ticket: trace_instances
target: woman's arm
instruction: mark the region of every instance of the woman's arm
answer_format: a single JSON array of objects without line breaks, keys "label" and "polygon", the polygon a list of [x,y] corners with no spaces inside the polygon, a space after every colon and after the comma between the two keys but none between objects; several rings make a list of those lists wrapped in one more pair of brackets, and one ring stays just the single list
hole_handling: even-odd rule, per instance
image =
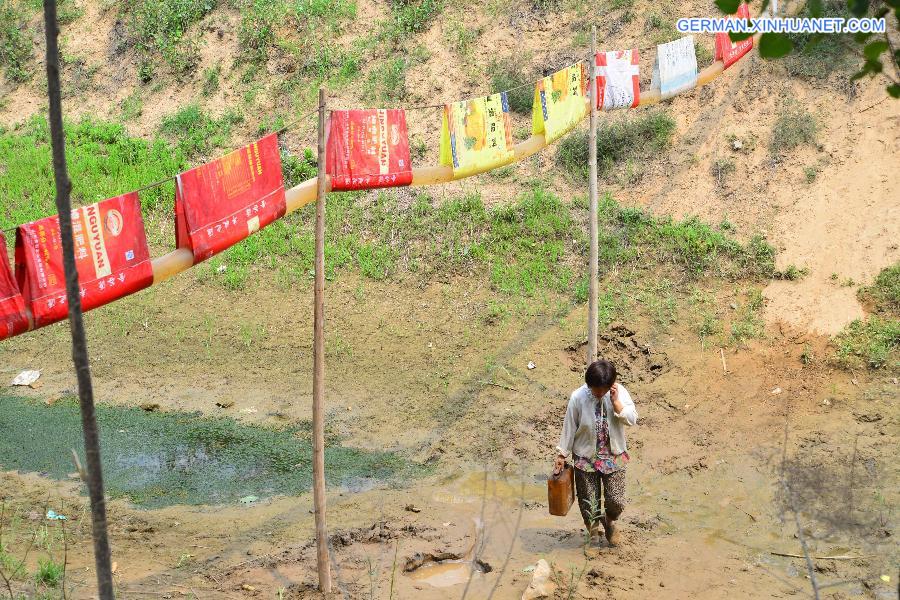
[{"label": "woman's arm", "polygon": [[566,412],[557,450],[560,456],[567,458],[571,452],[574,441],[575,433],[578,427],[577,416],[577,400],[574,392],[569,401]]},{"label": "woman's arm", "polygon": [[632,426],[636,424],[638,416],[635,405],[628,391],[621,384],[616,383],[611,387],[610,394],[613,405],[615,416],[627,425]]}]

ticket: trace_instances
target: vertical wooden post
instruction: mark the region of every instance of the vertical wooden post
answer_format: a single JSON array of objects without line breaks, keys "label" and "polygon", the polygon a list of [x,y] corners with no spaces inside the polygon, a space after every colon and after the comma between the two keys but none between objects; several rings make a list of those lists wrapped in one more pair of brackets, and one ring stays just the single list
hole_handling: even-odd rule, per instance
[{"label": "vertical wooden post", "polygon": [[325,383],[324,322],[324,292],[325,280],[324,265],[326,152],[325,148],[326,102],[324,89],[320,88],[319,95],[317,202],[316,207],[315,242],[314,324],[313,420],[313,482],[317,551],[317,565],[320,590],[325,593],[331,593],[331,582],[326,519],[326,505],[324,459],[324,405]]},{"label": "vertical wooden post", "polygon": [[87,485],[91,504],[92,532],[99,596],[100,600],[112,600],[114,596],[111,563],[111,554],[108,537],[99,437],[96,419],[89,358],[83,320],[79,280],[75,262],[70,197],[71,185],[66,165],[60,88],[57,9],[55,0],[44,0],[44,11],[46,42],[46,66],[48,86],[49,116],[56,195],[55,199],[59,220],[69,319],[72,342],[72,354],[77,379],[87,471]]},{"label": "vertical wooden post", "polygon": [[597,101],[598,95],[596,75],[596,26],[592,26],[591,47],[591,53],[589,61],[590,83],[590,128],[588,141],[589,147],[589,162],[590,250],[590,263],[589,274],[590,278],[588,316],[588,349],[586,362],[588,366],[597,359],[598,313],[598,184],[597,161]]}]

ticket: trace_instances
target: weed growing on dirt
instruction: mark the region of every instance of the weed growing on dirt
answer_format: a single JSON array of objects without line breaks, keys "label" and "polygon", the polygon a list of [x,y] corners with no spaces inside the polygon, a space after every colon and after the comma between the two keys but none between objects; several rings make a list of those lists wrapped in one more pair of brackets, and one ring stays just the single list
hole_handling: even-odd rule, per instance
[{"label": "weed growing on dirt", "polygon": [[516,113],[526,115],[531,114],[533,105],[534,87],[528,84],[533,83],[526,69],[526,60],[520,57],[511,57],[503,60],[494,60],[488,65],[487,73],[491,81],[492,93],[508,91],[507,99],[510,110]]},{"label": "weed growing on dirt", "polygon": [[761,315],[764,301],[761,290],[757,289],[749,289],[746,294],[745,302],[738,306],[736,315],[731,324],[729,344],[741,347],[747,340],[762,337],[764,332],[764,322]]},{"label": "weed growing on dirt", "polygon": [[863,365],[874,369],[885,368],[892,372],[897,372],[900,367],[900,361],[896,358],[900,349],[900,320],[875,316],[862,320],[855,320],[842,332],[835,339],[837,351],[838,364],[850,368]]},{"label": "weed growing on dirt", "polygon": [[736,164],[734,160],[730,158],[717,158],[711,165],[710,171],[712,176],[714,177],[718,186],[722,188],[729,176],[735,173],[736,169]]},{"label": "weed growing on dirt", "polygon": [[800,268],[793,264],[789,264],[784,270],[776,270],[773,274],[773,278],[788,281],[796,281],[800,280],[809,274],[808,268],[804,267]]},{"label": "weed growing on dirt", "polygon": [[461,20],[452,20],[447,26],[445,33],[445,38],[450,47],[458,54],[465,58],[469,57],[475,43],[482,32],[482,29],[477,27],[467,27]]},{"label": "weed growing on dirt", "polygon": [[171,115],[164,118],[160,126],[160,131],[175,141],[176,147],[189,159],[208,157],[216,150],[223,149],[229,144],[232,126],[239,123],[243,122],[243,116],[236,112],[228,111],[217,119],[212,117],[194,104],[186,107]]},{"label": "weed growing on dirt", "polygon": [[[856,68],[859,61],[854,51],[856,45],[850,34],[815,35],[811,33],[795,33],[788,36],[793,43],[795,50],[783,58],[783,63],[788,73],[792,76],[814,81],[826,79],[834,73],[844,73]],[[833,18],[849,18],[853,16],[848,9],[846,1],[841,0],[825,0],[822,4],[822,17]],[[808,4],[798,17],[811,17]]]},{"label": "weed growing on dirt", "polygon": [[124,4],[123,12],[127,14],[126,20],[128,24],[129,33],[139,58],[138,72],[142,80],[148,81],[155,76],[155,65],[160,57],[171,68],[176,75],[183,75],[194,69],[199,59],[199,50],[198,43],[187,36],[188,28],[211,12],[216,6],[216,0],[131,0]]},{"label": "weed growing on dirt", "polygon": [[389,0],[391,10],[389,19],[381,23],[381,28],[374,41],[400,46],[406,44],[411,36],[426,31],[430,26],[435,17],[439,14],[443,7],[443,0]]},{"label": "weed growing on dirt", "polygon": [[774,125],[769,146],[772,154],[779,155],[802,145],[815,145],[817,142],[818,124],[814,116],[807,111],[802,105],[793,102],[787,104],[782,108]]},{"label": "weed growing on dirt", "polygon": [[55,588],[59,586],[63,577],[64,569],[63,565],[55,562],[49,558],[40,560],[37,572],[35,574],[36,583]]},{"label": "weed growing on dirt", "polygon": [[214,94],[220,88],[221,63],[217,63],[214,67],[208,68],[204,71],[203,78],[203,84],[201,92],[204,97],[208,97]]},{"label": "weed growing on dirt", "polygon": [[406,73],[409,66],[409,61],[407,57],[400,56],[389,59],[378,65],[370,71],[366,79],[363,89],[366,96],[374,100],[384,102],[397,102],[405,98],[407,94],[406,79]]},{"label": "weed growing on dirt", "polygon": [[860,300],[871,305],[875,312],[900,316],[900,261],[881,271],[871,286],[861,288],[858,293]]},{"label": "weed growing on dirt", "polygon": [[[597,132],[597,142],[598,172],[600,176],[608,176],[613,172],[613,167],[629,160],[640,161],[666,148],[671,144],[676,125],[675,121],[666,111],[653,111],[640,116],[600,125]],[[560,140],[556,155],[557,161],[571,174],[586,178],[588,174],[588,131],[577,130]]]},{"label": "weed growing on dirt", "polygon": [[32,42],[25,29],[26,25],[24,13],[14,0],[6,0],[0,3],[0,64],[8,80],[19,83],[29,80],[31,75],[28,68],[32,53]]}]

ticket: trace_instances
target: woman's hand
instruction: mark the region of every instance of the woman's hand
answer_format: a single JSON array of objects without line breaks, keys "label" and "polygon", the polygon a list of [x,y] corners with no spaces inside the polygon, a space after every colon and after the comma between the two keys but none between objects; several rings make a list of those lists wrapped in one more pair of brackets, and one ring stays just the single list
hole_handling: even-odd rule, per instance
[{"label": "woman's hand", "polygon": [[553,475],[557,475],[562,472],[565,465],[566,457],[562,456],[563,455],[558,455],[555,460]]},{"label": "woman's hand", "polygon": [[619,399],[618,394],[618,385],[614,382],[609,392],[612,403],[615,413],[619,414],[623,411],[624,407],[623,402]]}]

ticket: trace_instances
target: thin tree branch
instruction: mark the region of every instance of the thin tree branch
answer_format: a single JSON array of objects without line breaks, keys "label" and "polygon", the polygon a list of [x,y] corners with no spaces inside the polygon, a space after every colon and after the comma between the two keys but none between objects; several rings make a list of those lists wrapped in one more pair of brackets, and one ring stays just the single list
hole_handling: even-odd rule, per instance
[{"label": "thin tree branch", "polygon": [[56,205],[58,213],[72,346],[72,355],[77,378],[85,452],[89,479],[88,486],[92,512],[92,530],[100,600],[113,600],[114,596],[108,535],[99,438],[94,405],[94,397],[82,310],[79,281],[75,260],[70,198],[71,184],[67,171],[65,153],[65,137],[62,114],[58,38],[59,33],[56,0],[44,0],[44,14],[46,41],[46,64],[50,130],[56,193]]}]

